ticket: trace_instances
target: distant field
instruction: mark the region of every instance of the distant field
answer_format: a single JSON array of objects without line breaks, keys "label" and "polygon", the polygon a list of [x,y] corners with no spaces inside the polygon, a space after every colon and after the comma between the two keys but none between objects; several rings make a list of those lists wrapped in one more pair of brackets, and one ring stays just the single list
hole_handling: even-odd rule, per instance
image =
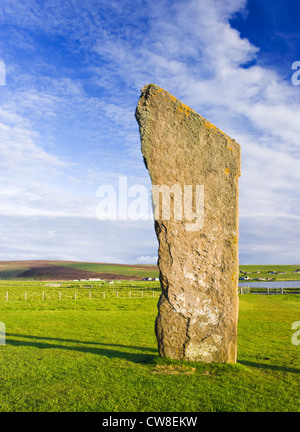
[{"label": "distant field", "polygon": [[127,276],[136,278],[153,277],[153,278],[158,277],[158,270],[157,266],[143,265],[138,266],[128,265],[103,264],[93,263],[76,263],[72,262],[67,264],[55,264],[57,265],[61,265],[65,267],[81,270],[94,272],[103,274],[119,274]]},{"label": "distant field", "polygon": [[[96,278],[111,280],[139,280],[146,277],[157,278],[159,274],[158,269],[156,265],[126,265],[99,263],[82,262],[60,261],[0,261],[0,279],[5,280],[11,279],[34,280],[66,280]],[[240,277],[245,276],[252,280],[260,278],[265,280],[268,278],[274,280],[300,280],[300,273],[293,273],[300,268],[300,264],[298,265],[240,265],[240,272],[247,272],[247,274],[240,273]],[[277,274],[268,274],[273,271]]]},{"label": "distant field", "polygon": [[137,265],[123,265],[99,263],[74,262],[66,261],[49,261],[43,260],[41,261],[0,261],[0,279],[5,280],[9,279],[50,280],[68,280],[79,279],[98,278],[112,280],[120,279],[125,280],[137,280],[146,277],[158,278],[158,270],[157,266]]},{"label": "distant field", "polygon": [[[293,273],[297,270],[300,270],[300,265],[240,265],[240,272],[242,271],[247,272],[246,276],[250,278],[250,279],[254,279],[258,278],[265,279],[269,278],[275,280],[281,281],[288,280],[300,280],[300,273]],[[271,272],[276,272],[276,274],[271,274]],[[241,272],[239,276],[243,276]]]},{"label": "distant field", "polygon": [[238,330],[238,364],[223,364],[187,363],[159,358],[154,330],[154,323],[157,312],[157,298],[101,298],[79,301],[35,298],[28,301],[0,301],[0,320],[6,324],[6,345],[0,345],[0,412],[85,412],[226,412],[231,411],[300,412],[300,358],[299,354],[300,346],[292,345],[292,323],[299,320],[300,296],[272,296],[242,295],[240,299],[240,306]]}]

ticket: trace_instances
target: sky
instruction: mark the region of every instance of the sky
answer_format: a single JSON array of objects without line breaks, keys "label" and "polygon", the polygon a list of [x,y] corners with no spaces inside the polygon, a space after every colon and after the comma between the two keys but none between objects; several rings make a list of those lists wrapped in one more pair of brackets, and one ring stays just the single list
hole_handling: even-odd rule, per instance
[{"label": "sky", "polygon": [[232,137],[242,146],[242,175],[240,179],[240,223],[239,258],[241,264],[300,264],[300,210],[300,77],[297,73],[300,63],[299,0],[86,0],[0,0],[0,260],[50,259],[137,264],[156,264],[158,247],[152,220],[100,220],[97,211],[100,198],[97,192],[102,184],[117,187],[120,177],[125,178],[129,186],[142,185],[150,191],[150,179],[142,159],[138,126],[134,116],[141,89],[145,84],[154,83],[168,91]]}]

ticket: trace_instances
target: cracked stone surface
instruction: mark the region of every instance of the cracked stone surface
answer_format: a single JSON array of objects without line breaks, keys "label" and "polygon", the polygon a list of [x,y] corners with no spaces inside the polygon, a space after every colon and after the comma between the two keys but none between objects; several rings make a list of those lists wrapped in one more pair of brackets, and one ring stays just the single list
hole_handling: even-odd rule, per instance
[{"label": "cracked stone surface", "polygon": [[[177,185],[170,195],[170,218],[167,220],[163,211],[168,209],[163,198],[154,200],[155,229],[159,244],[158,261],[162,294],[159,300],[155,329],[160,355],[175,359],[209,362],[235,362],[237,349],[238,287],[238,179],[240,175],[240,146],[235,141],[212,124],[166,91],[153,84],[143,87],[136,111],[136,116],[139,126],[143,157],[151,178],[152,186],[165,185],[170,188]],[[191,214],[184,210],[189,208],[185,197],[192,198],[191,208],[194,212],[195,219],[191,221]],[[182,205],[182,217],[175,212],[175,204],[180,206],[180,201]],[[185,185],[193,186],[192,193],[188,194],[188,189],[184,189]],[[182,193],[175,198],[179,186]],[[196,194],[198,184],[200,195]]]}]

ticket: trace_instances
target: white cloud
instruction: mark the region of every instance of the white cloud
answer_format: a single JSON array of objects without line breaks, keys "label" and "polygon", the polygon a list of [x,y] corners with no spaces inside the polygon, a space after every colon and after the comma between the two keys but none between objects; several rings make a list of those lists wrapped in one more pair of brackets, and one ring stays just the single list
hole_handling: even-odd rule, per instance
[{"label": "white cloud", "polygon": [[155,238],[149,235],[153,227],[153,223],[122,221],[117,225],[112,221],[103,221],[77,216],[73,218],[40,216],[22,217],[15,215],[0,215],[0,228],[1,244],[0,259],[47,259],[70,259],[80,261],[125,263],[137,264],[137,256],[142,256],[144,250],[157,250],[157,243]]},{"label": "white cloud", "polygon": [[136,258],[136,263],[138,264],[155,265],[157,264],[158,256],[140,256]]}]

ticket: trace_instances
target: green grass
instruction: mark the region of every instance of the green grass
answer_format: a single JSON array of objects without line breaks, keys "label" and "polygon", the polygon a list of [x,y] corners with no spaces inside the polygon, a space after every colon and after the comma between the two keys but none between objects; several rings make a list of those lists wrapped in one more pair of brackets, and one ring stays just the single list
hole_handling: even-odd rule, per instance
[{"label": "green grass", "polygon": [[237,365],[192,363],[195,373],[188,375],[184,374],[172,375],[157,372],[162,365],[172,369],[185,363],[158,358],[154,324],[157,311],[157,300],[152,298],[79,300],[62,300],[0,301],[0,320],[6,324],[6,345],[0,345],[0,411],[96,411],[100,412],[153,411],[165,412],[196,411],[299,411],[300,362],[299,358],[300,346],[295,346],[291,343],[292,323],[299,320],[300,297],[291,295],[283,296],[260,296],[251,294],[240,296],[240,303],[238,347],[238,361]]},{"label": "green grass", "polygon": [[160,283],[157,281],[139,281],[115,282],[112,284],[100,282],[58,282],[52,283],[37,281],[25,281],[7,280],[5,281],[0,281],[0,301],[21,301],[25,299],[29,301],[54,300],[69,300],[74,299],[79,300],[111,298],[128,298],[154,297],[158,298],[161,292]]}]

